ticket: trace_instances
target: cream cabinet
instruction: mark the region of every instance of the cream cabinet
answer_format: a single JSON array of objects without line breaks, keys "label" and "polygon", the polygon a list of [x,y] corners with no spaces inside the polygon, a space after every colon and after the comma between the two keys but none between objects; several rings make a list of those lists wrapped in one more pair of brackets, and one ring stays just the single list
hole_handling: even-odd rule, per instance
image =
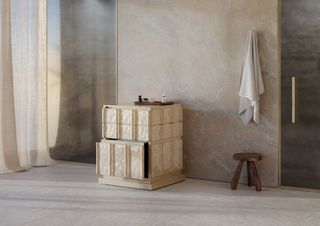
[{"label": "cream cabinet", "polygon": [[178,104],[173,105],[159,106],[137,106],[115,105],[105,105],[102,110],[102,141],[97,143],[97,173],[100,183],[138,188],[151,190],[184,180],[185,176],[182,173],[183,165],[182,138],[183,132],[182,124],[183,126],[182,107]]}]

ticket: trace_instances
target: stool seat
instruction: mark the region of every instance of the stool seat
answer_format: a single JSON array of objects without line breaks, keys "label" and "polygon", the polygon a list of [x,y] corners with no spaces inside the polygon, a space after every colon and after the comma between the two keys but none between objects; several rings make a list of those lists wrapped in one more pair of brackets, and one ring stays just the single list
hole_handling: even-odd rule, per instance
[{"label": "stool seat", "polygon": [[236,170],[231,182],[231,189],[235,190],[237,187],[241,173],[244,162],[248,163],[247,164],[247,172],[248,186],[250,186],[255,185],[256,189],[256,191],[261,191],[261,182],[255,164],[256,161],[260,161],[262,159],[262,155],[258,153],[237,153],[233,155],[233,159],[239,161],[239,163]]},{"label": "stool seat", "polygon": [[240,160],[245,161],[260,161],[262,159],[262,155],[258,153],[237,153],[233,155],[233,159],[235,160],[242,161]]}]

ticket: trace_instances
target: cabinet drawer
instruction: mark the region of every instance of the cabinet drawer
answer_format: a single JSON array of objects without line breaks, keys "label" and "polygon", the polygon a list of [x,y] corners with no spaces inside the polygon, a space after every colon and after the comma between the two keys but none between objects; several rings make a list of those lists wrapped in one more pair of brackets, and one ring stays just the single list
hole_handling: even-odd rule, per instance
[{"label": "cabinet drawer", "polygon": [[[105,106],[102,110],[102,122],[105,123],[117,124],[140,125],[148,126],[157,125],[163,124],[162,120],[163,118],[164,111],[159,109],[150,110],[140,109],[117,109],[106,107]],[[172,116],[167,112],[173,109],[169,109],[165,111],[165,117],[167,121],[173,120],[173,116]]]},{"label": "cabinet drawer", "polygon": [[171,105],[158,107],[126,107],[105,105],[102,110],[102,123],[135,125],[152,126],[178,122],[182,122],[183,118],[182,108],[180,104]]},{"label": "cabinet drawer", "polygon": [[131,142],[119,141],[107,140],[103,140],[97,143],[97,161],[96,165],[97,169],[97,174],[103,176],[115,177],[119,178],[136,179],[141,180],[148,177],[148,144],[141,142]]}]

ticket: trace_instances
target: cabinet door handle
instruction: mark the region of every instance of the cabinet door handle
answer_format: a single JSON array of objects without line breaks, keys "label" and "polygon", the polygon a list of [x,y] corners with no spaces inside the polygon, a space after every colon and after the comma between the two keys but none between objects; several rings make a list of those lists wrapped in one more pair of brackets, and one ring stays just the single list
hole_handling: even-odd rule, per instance
[{"label": "cabinet door handle", "polygon": [[295,123],[296,121],[296,81],[295,76],[292,76],[292,93],[291,91],[292,95],[292,123]]}]

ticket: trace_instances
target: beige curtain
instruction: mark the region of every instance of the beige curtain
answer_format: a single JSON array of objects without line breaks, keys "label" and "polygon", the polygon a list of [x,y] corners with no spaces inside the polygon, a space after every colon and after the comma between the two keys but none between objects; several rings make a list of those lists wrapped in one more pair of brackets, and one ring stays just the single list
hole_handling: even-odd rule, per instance
[{"label": "beige curtain", "polygon": [[0,53],[1,51],[0,62],[0,99],[1,103],[0,108],[0,171],[1,173],[22,170],[22,168],[19,163],[17,145],[14,108],[13,81],[12,58],[11,31],[10,8],[10,0],[1,0],[1,33],[0,37],[1,41]]},{"label": "beige curtain", "polygon": [[[2,6],[1,16],[2,20],[1,35],[4,40],[1,40],[1,76],[0,80],[2,92],[1,100],[3,104],[1,106],[1,128],[0,135],[1,139],[0,162],[0,173],[9,172],[24,169],[33,166],[45,166],[53,163],[50,158],[48,149],[47,126],[47,104],[46,41],[46,28],[47,8],[46,0],[1,0]],[[4,125],[4,122],[11,125]]]}]

